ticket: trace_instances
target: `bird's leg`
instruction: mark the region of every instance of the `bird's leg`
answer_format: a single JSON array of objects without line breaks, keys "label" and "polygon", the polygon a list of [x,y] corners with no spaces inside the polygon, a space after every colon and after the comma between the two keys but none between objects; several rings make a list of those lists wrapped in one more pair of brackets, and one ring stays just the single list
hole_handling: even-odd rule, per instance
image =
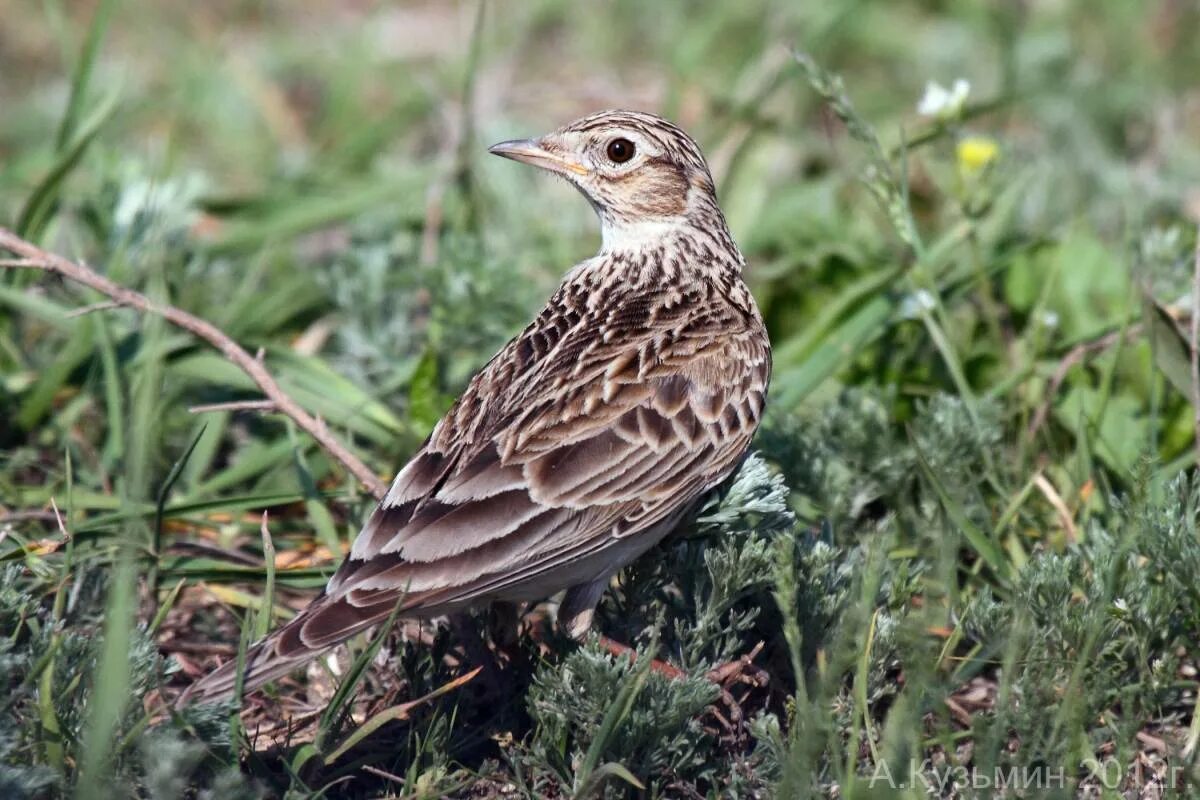
[{"label": "bird's leg", "polygon": [[[567,591],[559,606],[557,621],[558,628],[577,641],[582,641],[589,632],[597,604],[608,585],[610,578],[606,576],[591,582],[574,586]],[[635,650],[604,635],[599,635],[599,642],[608,652],[615,656],[625,656],[634,661],[637,655]],[[673,678],[682,677],[685,673],[668,663],[652,659],[651,669]]]},{"label": "bird's leg", "polygon": [[497,649],[506,649],[511,647],[519,640],[520,607],[515,603],[497,600],[491,603],[490,632]]},{"label": "bird's leg", "polygon": [[478,629],[472,617],[466,611],[450,615],[450,623],[469,661],[483,668],[483,677],[489,693],[503,697],[506,693],[501,667],[494,654],[487,646],[484,636]]},{"label": "bird's leg", "polygon": [[557,617],[557,627],[576,641],[582,641],[590,630],[596,607],[608,584],[610,578],[606,576],[591,582],[574,586],[567,590],[559,606]]},{"label": "bird's leg", "polygon": [[488,627],[493,646],[492,651],[501,666],[511,666],[523,659],[520,646],[520,609],[517,604],[503,601],[496,601],[492,603]]}]

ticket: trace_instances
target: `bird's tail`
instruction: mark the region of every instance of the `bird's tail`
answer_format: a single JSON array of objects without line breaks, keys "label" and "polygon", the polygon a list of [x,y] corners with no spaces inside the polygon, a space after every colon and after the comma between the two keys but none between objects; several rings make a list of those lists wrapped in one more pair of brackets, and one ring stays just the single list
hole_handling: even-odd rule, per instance
[{"label": "bird's tail", "polygon": [[[240,673],[241,689],[244,694],[283,676],[346,640],[387,618],[396,606],[395,598],[362,607],[349,605],[344,599],[335,599],[325,596],[318,599],[288,623],[247,648]],[[183,692],[175,702],[178,707],[197,702],[214,702],[230,698],[238,687],[239,675],[239,660],[234,658],[194,683]]]},{"label": "bird's tail", "polygon": [[[242,691],[249,692],[268,682],[283,676],[320,653],[308,651],[282,656],[277,654],[275,648],[281,633],[281,629],[248,648],[241,673]],[[179,697],[175,704],[180,707],[193,703],[211,703],[231,698],[237,687],[239,675],[238,658],[233,658],[189,686]]]}]

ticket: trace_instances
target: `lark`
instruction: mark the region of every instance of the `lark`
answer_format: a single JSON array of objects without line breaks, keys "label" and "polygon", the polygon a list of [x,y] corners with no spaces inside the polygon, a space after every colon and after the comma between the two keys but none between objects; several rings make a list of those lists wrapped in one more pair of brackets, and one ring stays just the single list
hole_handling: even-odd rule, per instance
[{"label": "lark", "polygon": [[[538,138],[508,141],[492,146],[489,152],[560,175],[583,193],[601,219],[602,245],[597,255],[573,267],[538,316],[482,368],[411,460],[400,471],[321,595],[288,623],[247,649],[242,688],[248,692],[397,613],[414,618],[441,616],[493,601],[533,602],[566,590],[558,611],[558,626],[577,639],[587,635],[597,603],[615,573],[661,540],[737,468],[762,418],[772,359],[764,323],[743,277],[745,263],[718,204],[713,178],[698,145],[680,127],[649,113],[605,110]],[[190,687],[189,699],[215,699],[231,694],[238,674],[234,659]]]}]

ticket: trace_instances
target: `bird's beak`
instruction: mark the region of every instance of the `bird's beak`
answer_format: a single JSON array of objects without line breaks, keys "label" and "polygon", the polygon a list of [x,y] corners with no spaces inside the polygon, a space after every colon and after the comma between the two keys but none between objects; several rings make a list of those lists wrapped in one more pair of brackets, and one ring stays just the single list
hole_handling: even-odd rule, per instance
[{"label": "bird's beak", "polygon": [[506,141],[491,146],[488,151],[493,154],[532,165],[560,174],[570,173],[581,176],[589,174],[588,168],[577,162],[561,156],[546,149],[539,140],[532,139]]}]

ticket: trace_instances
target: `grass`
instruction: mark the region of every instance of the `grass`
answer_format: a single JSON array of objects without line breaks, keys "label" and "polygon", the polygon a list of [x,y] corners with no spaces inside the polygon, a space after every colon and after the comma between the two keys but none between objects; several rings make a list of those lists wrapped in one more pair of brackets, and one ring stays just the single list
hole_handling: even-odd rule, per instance
[{"label": "grass", "polygon": [[[524,324],[570,265],[592,253],[598,238],[588,207],[564,187],[486,156],[487,143],[543,130],[600,107],[631,104],[677,119],[705,146],[777,356],[767,423],[741,476],[689,529],[626,570],[598,609],[599,630],[679,668],[673,679],[601,648],[557,640],[534,610],[503,665],[503,697],[469,673],[462,635],[399,624],[234,709],[208,706],[166,716],[157,702],[302,605],[332,572],[372,500],[305,435],[275,414],[188,408],[258,398],[252,382],[204,344],[159,319],[120,309],[70,313],[104,298],[29,269],[0,270],[0,786],[3,796],[803,797],[992,796],[1001,782],[1020,797],[1197,795],[1200,560],[1191,323],[1200,183],[1199,12],[1181,2],[993,4],[972,2],[661,4],[653,23],[635,2],[368,6],[96,3],[88,9],[0,0],[0,224],[214,323],[265,362],[282,386],[382,476],[395,471],[486,357]],[[964,104],[927,117],[915,111],[928,82],[962,78],[972,85]],[[502,625],[482,611],[471,622],[486,642]],[[708,671],[745,656],[748,662],[714,685]]]}]

